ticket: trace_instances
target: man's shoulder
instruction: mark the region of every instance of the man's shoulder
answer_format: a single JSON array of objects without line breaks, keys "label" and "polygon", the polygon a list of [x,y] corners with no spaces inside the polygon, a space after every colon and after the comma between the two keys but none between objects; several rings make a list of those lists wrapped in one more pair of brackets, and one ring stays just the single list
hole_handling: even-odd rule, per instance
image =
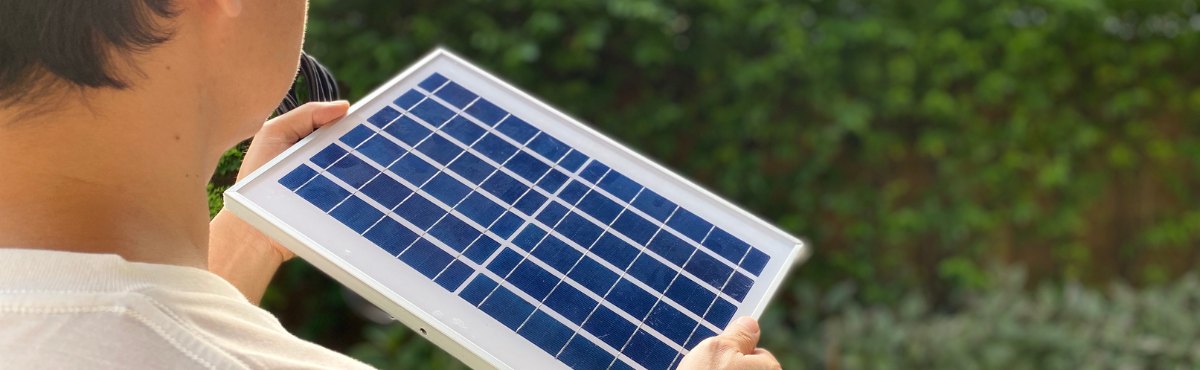
[{"label": "man's shoulder", "polygon": [[360,368],[367,367],[355,360],[289,334],[270,313],[251,304],[223,279],[206,271],[181,267],[132,263],[110,257],[49,254],[9,254],[4,257],[13,257],[37,268],[20,268],[13,260],[0,262],[13,270],[0,271],[0,358],[15,361],[2,367],[74,368],[110,368],[114,367],[165,368]]},{"label": "man's shoulder", "polygon": [[154,300],[136,293],[109,293],[33,290],[21,292],[8,291],[0,294],[0,343],[0,357],[16,368],[105,368],[135,366],[149,368],[250,368],[242,360],[209,342]]}]

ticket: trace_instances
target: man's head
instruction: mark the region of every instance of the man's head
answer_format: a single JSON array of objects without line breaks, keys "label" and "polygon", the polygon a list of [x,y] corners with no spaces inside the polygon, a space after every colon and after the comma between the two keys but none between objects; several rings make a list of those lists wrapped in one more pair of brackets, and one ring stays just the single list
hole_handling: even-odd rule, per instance
[{"label": "man's head", "polygon": [[[167,86],[182,90],[178,94],[195,98],[195,103],[210,118],[214,137],[230,144],[250,135],[279,101],[295,73],[305,20],[306,2],[302,0],[113,0],[90,1],[69,0],[0,0],[0,87],[0,110],[50,112],[65,101],[101,104],[108,97],[144,93]],[[101,112],[105,107],[90,107]]]}]

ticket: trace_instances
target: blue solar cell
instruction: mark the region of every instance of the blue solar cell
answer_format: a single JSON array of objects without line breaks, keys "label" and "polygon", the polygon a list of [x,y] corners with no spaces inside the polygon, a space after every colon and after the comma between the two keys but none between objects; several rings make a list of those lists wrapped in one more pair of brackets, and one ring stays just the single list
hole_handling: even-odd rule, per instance
[{"label": "blue solar cell", "polygon": [[490,127],[493,126],[502,119],[508,115],[508,113],[487,100],[480,98],[476,102],[466,109],[466,112],[477,119],[481,122]]},{"label": "blue solar cell", "polygon": [[566,186],[558,195],[558,197],[569,204],[576,204],[585,194],[589,192],[589,188],[585,185],[577,181],[571,181]]},{"label": "blue solar cell", "polygon": [[517,151],[517,148],[492,133],[489,133],[472,145],[473,148],[487,157],[498,163],[503,163]]},{"label": "blue solar cell", "polygon": [[394,213],[399,216],[411,222],[422,230],[426,230],[448,212],[434,204],[434,203],[419,195],[413,195],[398,206]]},{"label": "blue solar cell", "polygon": [[622,360],[618,358],[607,370],[634,370],[634,368]]},{"label": "blue solar cell", "polygon": [[515,202],[528,188],[528,187],[517,180],[506,174],[501,172],[496,172],[481,184],[481,187],[497,197],[503,202],[511,204]]},{"label": "blue solar cell", "polygon": [[481,265],[498,249],[500,244],[489,236],[485,235],[476,240],[464,253],[464,256]]},{"label": "blue solar cell", "polygon": [[441,87],[438,91],[435,92],[435,95],[442,99],[459,108],[464,108],[478,96],[454,82],[449,82]]},{"label": "blue solar cell", "polygon": [[760,250],[752,247],[739,265],[756,276],[759,276],[765,267],[770,258],[769,256]]},{"label": "blue solar cell", "polygon": [[475,278],[459,293],[460,297],[469,302],[473,305],[478,306],[498,285],[495,281],[482,274],[477,274]]},{"label": "blue solar cell", "polygon": [[706,253],[696,252],[683,268],[711,286],[721,288],[734,270]]},{"label": "blue solar cell", "polygon": [[607,225],[615,219],[621,212],[623,208],[619,205],[603,195],[597,192],[593,191],[584,196],[580,202],[575,206],[579,209],[595,218],[600,222]]},{"label": "blue solar cell", "polygon": [[506,280],[530,296],[535,300],[540,301],[547,296],[559,280],[544,269],[538,266],[528,259],[519,264]]},{"label": "blue solar cell", "polygon": [[529,142],[528,147],[551,162],[556,162],[571,150],[567,145],[543,132],[542,135],[539,135]]},{"label": "blue solar cell", "polygon": [[659,302],[644,321],[646,325],[662,334],[671,340],[681,345],[685,344],[693,329],[697,327],[698,323],[686,315],[664,302]]},{"label": "blue solar cell", "polygon": [[499,276],[503,277],[508,275],[522,259],[521,255],[508,248],[504,248],[500,252],[487,266],[487,268],[495,273]]},{"label": "blue solar cell", "polygon": [[485,134],[485,130],[461,115],[450,120],[442,129],[442,130],[462,143],[468,145],[473,143]]},{"label": "blue solar cell", "polygon": [[738,263],[746,253],[750,247],[748,244],[719,228],[714,228],[702,244],[731,262]]},{"label": "blue solar cell", "polygon": [[648,286],[657,291],[661,292],[665,291],[677,274],[676,270],[667,267],[657,260],[646,254],[642,254],[637,258],[629,269],[628,274],[636,278]]},{"label": "blue solar cell", "polygon": [[693,246],[682,239],[664,230],[656,235],[648,245],[648,249],[678,266],[682,266],[696,249]]},{"label": "blue solar cell", "polygon": [[568,154],[567,154],[565,158],[558,162],[558,166],[562,167],[565,170],[572,173],[579,169],[589,158],[588,156],[578,151],[572,151]]},{"label": "blue solar cell", "polygon": [[599,181],[598,186],[618,198],[627,202],[632,200],[643,187],[634,181],[615,171],[610,171]]},{"label": "blue solar cell", "polygon": [[463,183],[443,172],[436,175],[425,184],[422,189],[444,203],[451,206],[456,205],[471,192],[471,189],[464,185]]},{"label": "blue solar cell", "polygon": [[538,209],[546,202],[548,198],[535,191],[529,190],[514,205],[515,208],[527,214],[535,214]]},{"label": "blue solar cell", "polygon": [[656,302],[655,297],[646,291],[626,279],[620,279],[606,298],[615,305],[631,315],[638,318],[645,317]]},{"label": "blue solar cell", "polygon": [[297,194],[322,210],[327,212],[343,200],[350,196],[350,193],[340,186],[334,183],[324,176],[317,176],[296,191]]},{"label": "blue solar cell", "polygon": [[437,222],[428,232],[428,233],[456,251],[462,252],[476,239],[483,233],[454,216],[450,215]]},{"label": "blue solar cell", "polygon": [[472,193],[454,208],[480,225],[487,227],[499,218],[504,212],[504,208],[479,193]]},{"label": "blue solar cell", "polygon": [[425,99],[425,95],[413,89],[410,89],[395,100],[394,99],[394,104],[406,110],[410,109],[422,100]]},{"label": "blue solar cell", "polygon": [[289,189],[294,191],[314,177],[317,176],[317,172],[309,166],[301,164],[284,176],[279,179],[279,183]]},{"label": "blue solar cell", "polygon": [[723,328],[730,322],[737,309],[734,305],[723,299],[717,298],[704,317],[704,319],[718,327]]},{"label": "blue solar cell", "polygon": [[439,163],[444,165],[448,164],[465,150],[464,149],[452,143],[447,139],[439,135],[432,135],[416,147],[417,150],[425,154]]},{"label": "blue solar cell", "polygon": [[631,339],[622,351],[626,356],[638,363],[650,369],[668,369],[678,352],[671,347],[656,338],[644,330],[639,330]]},{"label": "blue solar cell", "polygon": [[646,187],[632,202],[633,206],[655,219],[665,222],[678,205],[673,203]]},{"label": "blue solar cell", "polygon": [[429,241],[423,238],[417,240],[400,255],[400,259],[412,267],[425,276],[431,279],[448,266],[454,258],[446,252]]},{"label": "blue solar cell", "polygon": [[414,146],[427,137],[432,133],[429,129],[407,116],[403,116],[390,125],[384,128],[384,131],[410,146]]},{"label": "blue solar cell", "polygon": [[543,208],[541,212],[537,214],[536,219],[544,224],[548,226],[554,226],[559,222],[568,211],[567,208],[556,202],[550,202]]},{"label": "blue solar cell", "polygon": [[363,194],[379,203],[388,209],[392,209],[413,192],[407,187],[402,185],[397,181],[386,175],[379,175],[365,184],[360,190]]},{"label": "blue solar cell", "polygon": [[434,73],[428,77],[419,84],[420,87],[428,91],[432,91],[437,90],[441,86],[449,80],[447,78],[438,73]]},{"label": "blue solar cell", "polygon": [[515,331],[519,326],[534,310],[534,306],[522,299],[505,287],[499,286],[479,307],[483,311],[509,328]]},{"label": "blue solar cell", "polygon": [[377,127],[382,128],[401,115],[400,112],[390,107],[385,106],[366,120]]},{"label": "blue solar cell", "polygon": [[471,267],[464,263],[456,260],[447,267],[435,280],[435,282],[450,291],[456,290],[474,271]]},{"label": "blue solar cell", "polygon": [[560,223],[554,227],[554,229],[579,245],[585,247],[589,246],[597,240],[604,230],[576,213],[573,212],[566,215]]},{"label": "blue solar cell", "polygon": [[411,183],[418,186],[424,183],[437,173],[437,169],[424,160],[411,153],[409,153],[398,160],[389,167],[390,170]]},{"label": "blue solar cell", "polygon": [[347,152],[339,146],[335,144],[331,144],[323,149],[312,157],[311,160],[319,168],[326,168],[333,163],[347,154]]},{"label": "blue solar cell", "polygon": [[636,328],[634,324],[625,319],[609,308],[604,306],[599,306],[583,325],[583,329],[611,346],[615,348],[620,348],[630,337]]},{"label": "blue solar cell", "polygon": [[701,242],[703,239],[714,226],[710,223],[683,208],[678,208],[668,221],[667,225],[683,234],[694,241]]},{"label": "blue solar cell", "polygon": [[582,370],[607,370],[609,364],[616,357],[595,344],[580,336],[575,336],[564,348],[559,356],[559,358],[564,364],[573,369]]},{"label": "blue solar cell", "polygon": [[641,245],[646,245],[660,228],[656,225],[632,212],[624,212],[612,223],[611,227]]},{"label": "blue solar cell", "polygon": [[591,248],[591,252],[606,261],[614,265],[618,270],[624,270],[638,256],[639,250],[610,233],[605,233]]},{"label": "blue solar cell", "polygon": [[581,177],[593,183],[595,183],[609,171],[609,167],[605,165],[597,160],[590,163],[584,168],[580,174]]},{"label": "blue solar cell", "polygon": [[587,295],[568,284],[560,283],[553,291],[545,301],[545,305],[549,307],[570,321],[578,325],[583,323],[587,317],[596,307],[598,303]]},{"label": "blue solar cell", "polygon": [[717,296],[688,277],[680,275],[674,281],[665,293],[666,297],[671,299],[690,311],[698,315],[704,315],[708,308]]},{"label": "blue solar cell", "polygon": [[565,274],[577,263],[583,254],[556,237],[547,237],[541,241],[537,248],[533,250],[533,255],[553,268]]},{"label": "blue solar cell", "polygon": [[376,135],[355,149],[365,155],[370,159],[382,166],[388,166],[406,152],[406,150],[395,144],[391,140],[380,135]]},{"label": "blue solar cell", "polygon": [[328,169],[329,173],[356,189],[360,187],[380,173],[381,171],[353,155],[348,155],[335,163]]},{"label": "blue solar cell", "polygon": [[351,147],[355,147],[371,136],[375,134],[375,131],[365,126],[360,125],[355,127],[341,137],[340,140]]},{"label": "blue solar cell", "polygon": [[534,128],[526,122],[514,116],[509,116],[497,125],[496,129],[518,143],[525,143],[540,131]]},{"label": "blue solar cell", "polygon": [[363,233],[377,221],[383,217],[383,213],[359,198],[353,196],[348,198],[330,212],[330,215],[359,234]]},{"label": "blue solar cell", "polygon": [[716,336],[716,333],[702,325],[698,326],[694,333],[690,337],[684,347],[689,350],[693,349],[698,344],[705,339]]},{"label": "blue solar cell", "polygon": [[518,152],[510,159],[504,165],[519,176],[531,182],[534,182],[541,178],[550,168],[549,166],[525,152]]},{"label": "blue solar cell", "polygon": [[584,257],[570,272],[567,276],[586,288],[599,295],[604,295],[614,284],[619,276],[590,257]]},{"label": "blue solar cell", "polygon": [[502,238],[507,238],[513,234],[517,229],[521,225],[525,222],[525,220],[513,213],[506,213],[491,226],[490,229],[493,233]]},{"label": "blue solar cell", "polygon": [[414,241],[418,238],[418,235],[403,225],[389,217],[384,217],[363,235],[369,240],[389,253],[394,256],[398,255]]},{"label": "blue solar cell", "polygon": [[749,291],[752,287],[754,283],[752,279],[739,272],[735,272],[722,289],[723,292],[733,298],[740,302],[744,300]]},{"label": "blue solar cell", "polygon": [[568,178],[565,174],[557,170],[551,170],[544,175],[537,183],[536,185],[546,191],[552,194],[556,192],[563,184],[565,184]]},{"label": "blue solar cell", "polygon": [[493,166],[488,164],[473,154],[469,153],[463,153],[448,166],[451,170],[475,184],[478,184],[485,180],[490,174],[497,169]]},{"label": "blue solar cell", "polygon": [[513,239],[513,244],[525,251],[531,251],[539,244],[546,235],[546,231],[535,225],[529,224]]},{"label": "blue solar cell", "polygon": [[518,334],[532,342],[540,348],[552,355],[558,354],[559,350],[563,348],[574,333],[568,328],[555,319],[540,311],[535,311],[525,324],[518,330]]}]

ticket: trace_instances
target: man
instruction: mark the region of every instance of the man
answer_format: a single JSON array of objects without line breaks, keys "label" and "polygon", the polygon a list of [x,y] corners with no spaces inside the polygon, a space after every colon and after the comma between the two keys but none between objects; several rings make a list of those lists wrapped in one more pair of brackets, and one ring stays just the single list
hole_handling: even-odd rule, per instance
[{"label": "man", "polygon": [[[295,75],[308,6],[303,0],[0,0],[0,175],[0,358],[6,368],[360,368],[364,364],[292,336],[267,312],[255,307],[277,267],[293,255],[227,212],[209,221],[205,185],[224,150],[255,134],[240,173],[247,174],[316,129],[343,116],[349,107],[346,102],[309,104],[262,124],[283,96]],[[685,358],[682,368],[778,369],[779,365],[767,351],[755,348],[760,329],[752,319],[740,319],[718,337],[703,342]]]}]

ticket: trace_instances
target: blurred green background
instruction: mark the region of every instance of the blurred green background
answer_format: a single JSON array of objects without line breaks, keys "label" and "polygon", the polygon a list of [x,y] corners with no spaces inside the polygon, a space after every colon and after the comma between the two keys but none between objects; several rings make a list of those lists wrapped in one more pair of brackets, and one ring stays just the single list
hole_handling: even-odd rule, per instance
[{"label": "blurred green background", "polygon": [[[790,277],[762,319],[765,345],[790,369],[983,369],[1200,368],[1200,280],[1191,274],[1200,259],[1200,135],[1200,12],[1195,1],[1127,0],[792,0],[608,0],[450,1],[312,0],[306,48],[332,69],[351,101],[359,98],[440,44],[809,242],[816,253]],[[458,368],[460,363],[400,325],[372,325],[350,312],[338,285],[299,259],[282,269],[264,302],[294,333],[384,368]],[[214,210],[237,165],[240,149],[229,152],[210,187]]]}]

